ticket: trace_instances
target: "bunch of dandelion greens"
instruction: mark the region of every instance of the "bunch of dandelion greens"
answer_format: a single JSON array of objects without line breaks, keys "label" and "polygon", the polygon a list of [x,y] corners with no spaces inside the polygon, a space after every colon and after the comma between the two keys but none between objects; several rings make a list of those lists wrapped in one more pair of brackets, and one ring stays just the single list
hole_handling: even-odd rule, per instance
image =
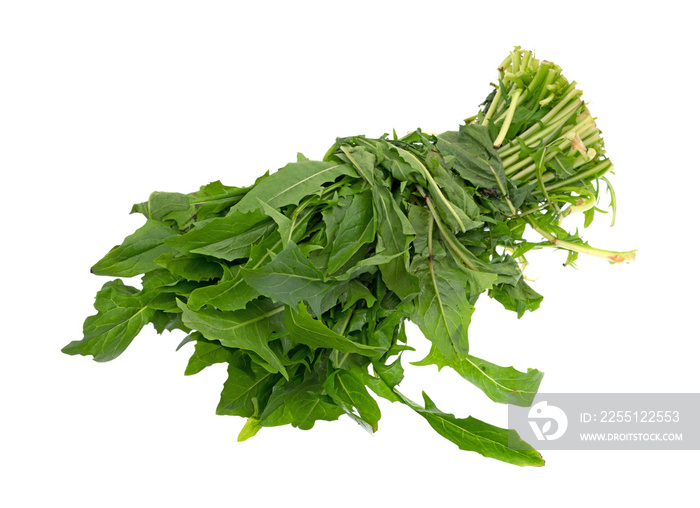
[{"label": "bunch of dandelion greens", "polygon": [[[397,389],[404,376],[402,352],[410,349],[404,327],[407,319],[416,324],[431,343],[430,353],[416,365],[449,366],[497,402],[530,406],[544,374],[499,366],[470,354],[468,330],[476,301],[484,292],[520,316],[539,307],[542,297],[525,282],[520,264],[529,250],[550,246],[567,251],[569,264],[582,252],[617,262],[632,260],[635,252],[613,252],[593,248],[561,227],[563,217],[581,211],[588,226],[598,211],[600,181],[612,190],[604,176],[613,168],[603,149],[602,138],[574,82],[564,79],[560,68],[516,47],[499,68],[499,80],[477,114],[454,131],[431,135],[418,129],[401,138],[385,135],[376,139],[358,136],[337,139],[321,161],[303,157],[241,189],[213,182],[190,194],[155,192],[131,211],[145,215],[147,222],[92,267],[92,273],[114,277],[142,276],[141,288],[131,287],[118,278],[105,283],[95,299],[96,314],[85,319],[83,339],[66,345],[65,354],[92,355],[97,362],[111,361],[122,353],[146,324],[151,323],[157,332],[183,330],[195,349],[184,374],[192,375],[211,365],[225,362],[229,370],[216,413],[248,418],[238,438],[244,441],[265,427],[287,425],[310,430],[318,420],[334,420],[346,414],[371,432],[377,431],[380,412],[375,396],[408,406],[459,448],[518,465],[544,465],[541,454],[521,441],[517,450],[507,446],[516,434],[470,417],[462,418],[442,412],[424,392],[422,405],[409,399]],[[543,237],[541,242],[526,241],[522,235],[531,227]]]}]

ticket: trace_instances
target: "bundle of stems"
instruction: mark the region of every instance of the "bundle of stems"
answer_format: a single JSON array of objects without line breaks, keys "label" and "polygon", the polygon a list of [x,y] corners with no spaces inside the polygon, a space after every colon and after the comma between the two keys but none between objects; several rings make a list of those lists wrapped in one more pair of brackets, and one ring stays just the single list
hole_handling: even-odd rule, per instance
[{"label": "bundle of stems", "polygon": [[527,217],[528,223],[552,245],[577,253],[582,253],[605,258],[613,262],[633,261],[636,251],[618,252],[594,248],[578,240],[569,241],[548,230],[545,224],[560,223],[563,218],[574,212],[586,213],[585,226],[590,224],[598,207],[600,182],[604,182],[610,194],[612,213],[611,225],[615,223],[616,199],[613,187],[605,175],[613,171],[614,166],[606,155],[602,136],[575,81],[569,81],[561,72],[561,67],[551,62],[535,59],[532,52],[516,47],[498,67],[498,80],[479,113],[466,122],[488,127],[509,183],[519,189],[531,189],[527,205],[518,210],[512,209],[512,218]]}]

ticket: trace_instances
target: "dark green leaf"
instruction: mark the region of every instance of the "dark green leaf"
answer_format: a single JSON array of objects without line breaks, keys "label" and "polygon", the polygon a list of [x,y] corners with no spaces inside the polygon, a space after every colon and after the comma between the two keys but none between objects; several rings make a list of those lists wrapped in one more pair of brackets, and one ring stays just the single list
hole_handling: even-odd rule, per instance
[{"label": "dark green leaf", "polygon": [[189,200],[187,196],[180,193],[160,192],[156,191],[151,194],[148,201],[135,205],[132,209],[132,213],[139,212],[149,219],[153,219],[157,221],[163,221],[170,214],[189,209]]},{"label": "dark green leaf", "polygon": [[246,258],[250,255],[251,247],[267,233],[275,229],[277,225],[258,209],[248,213],[235,212],[223,217],[215,218],[191,230],[183,235],[171,238],[165,243],[183,253],[194,253],[231,261],[242,258]]},{"label": "dark green leaf", "polygon": [[203,339],[200,336],[195,345],[195,350],[189,361],[184,374],[188,376],[198,373],[205,368],[218,363],[233,362],[235,357],[235,350],[221,345],[220,343]]},{"label": "dark green leaf", "polygon": [[379,265],[384,281],[389,288],[401,298],[410,300],[420,291],[418,279],[408,271],[408,256],[407,249],[415,233],[407,217],[396,202],[388,189],[379,185],[372,187],[373,200],[378,228],[377,232],[378,237],[376,253],[392,258],[386,263]]},{"label": "dark green leaf", "polygon": [[121,245],[115,247],[91,268],[92,274],[122,277],[130,277],[142,274],[160,268],[154,261],[158,256],[171,251],[170,247],[164,243],[164,239],[176,237],[178,232],[161,223],[154,220],[149,220],[131,235],[127,236]]},{"label": "dark green leaf", "polygon": [[493,140],[489,137],[488,128],[473,124],[461,125],[458,132],[451,131],[438,135],[437,148],[443,153],[454,156],[454,169],[462,178],[476,187],[489,189],[494,188],[498,191],[506,188],[506,180],[503,166],[497,152],[493,148]]},{"label": "dark green leaf", "polygon": [[300,303],[296,308],[287,307],[284,317],[285,325],[290,337],[295,341],[309,346],[314,349],[321,348],[332,348],[344,353],[355,353],[366,356],[373,356],[382,353],[385,349],[369,346],[355,342],[344,336],[332,331],[322,322],[312,317],[307,310],[304,304]]},{"label": "dark green leaf", "polygon": [[506,404],[513,404],[523,406],[528,406],[532,403],[544,374],[536,369],[529,369],[526,373],[518,371],[512,367],[502,367],[468,354],[457,360],[449,360],[433,346],[428,355],[422,360],[413,364],[419,366],[435,364],[439,370],[446,366],[452,368],[464,378],[479,388],[493,401]]},{"label": "dark green leaf", "polygon": [[376,161],[376,156],[363,147],[356,147],[340,146],[345,158],[355,169],[364,180],[373,186],[376,181],[375,171]]},{"label": "dark green leaf", "polygon": [[329,375],[323,386],[334,401],[339,406],[352,416],[357,417],[354,413],[356,411],[360,420],[369,424],[371,430],[376,432],[378,423],[381,416],[380,410],[374,398],[368,393],[364,383],[358,379],[350,372],[346,370],[336,370]]},{"label": "dark green leaf", "polygon": [[134,205],[132,213],[137,212],[141,213],[147,217],[161,221],[174,220],[180,229],[184,229],[188,224],[209,218],[226,210],[239,201],[250,188],[244,188],[225,186],[219,180],[201,187],[198,191],[185,195],[177,193],[157,192],[152,193],[147,202]]},{"label": "dark green leaf", "polygon": [[536,292],[521,278],[515,286],[508,284],[501,284],[494,287],[490,292],[490,296],[498,301],[508,310],[517,312],[519,318],[523,316],[526,311],[534,311],[539,307],[543,297]]},{"label": "dark green leaf", "polygon": [[[484,456],[521,466],[544,466],[544,461],[539,453],[520,439],[515,430],[499,428],[472,417],[464,419],[458,418],[451,414],[440,411],[429,397],[423,392],[425,406],[424,408],[402,396],[402,401],[426,419],[433,429],[463,450],[474,451]],[[508,444],[510,439],[518,441],[519,445],[522,444],[522,449],[511,449]]]},{"label": "dark green leaf", "polygon": [[286,246],[287,242],[292,239],[292,231],[293,225],[291,220],[267,203],[261,200],[259,200],[260,207],[264,214],[274,220],[277,225],[278,231],[283,245]]},{"label": "dark green leaf", "polygon": [[468,276],[452,260],[443,253],[427,258],[421,258],[415,262],[415,272],[420,279],[421,290],[416,300],[413,313],[410,319],[418,325],[423,333],[447,359],[462,359],[468,351],[468,329],[474,308],[469,299]]},{"label": "dark green leaf", "polygon": [[341,175],[358,176],[352,167],[345,164],[307,160],[288,164],[260,182],[256,184],[232,210],[233,212],[244,213],[259,209],[260,205],[258,200],[262,200],[274,208],[278,209],[285,206],[298,204],[301,199],[307,196],[318,192],[322,185],[333,181]]},{"label": "dark green leaf", "polygon": [[220,278],[223,274],[222,266],[218,263],[210,261],[202,257],[175,256],[170,253],[166,253],[153,260],[156,264],[167,269],[171,273],[188,281],[201,282]]},{"label": "dark green leaf", "polygon": [[247,284],[240,273],[240,267],[224,267],[224,275],[220,282],[194,290],[191,294],[187,302],[188,307],[195,311],[201,309],[204,305],[209,305],[223,311],[232,311],[244,309],[249,302],[260,296],[260,293]]},{"label": "dark green leaf", "polygon": [[336,405],[328,395],[324,395],[320,393],[311,391],[298,391],[290,396],[285,402],[284,409],[289,418],[291,425],[302,430],[310,430],[318,420],[330,421],[338,419],[345,411]]},{"label": "dark green leaf", "polygon": [[290,241],[284,249],[268,264],[258,270],[241,269],[241,273],[246,283],[260,293],[276,301],[294,307],[300,302],[307,301],[316,315],[321,315],[336,302],[339,295],[343,288],[339,283],[331,281],[325,281],[322,272],[307,258],[303,254],[297,245]]},{"label": "dark green leaf", "polygon": [[328,263],[328,273],[334,273],[346,264],[359,249],[362,245],[372,242],[375,236],[376,226],[371,192],[367,191],[355,195],[345,211],[332,240],[330,255]]},{"label": "dark green leaf", "polygon": [[98,313],[86,319],[83,328],[83,339],[79,341],[73,341],[63,348],[62,352],[72,355],[92,355],[95,361],[102,362],[110,361],[120,355],[128,346],[145,325],[150,321],[156,311],[147,306],[155,296],[153,292],[142,293],[135,288],[126,285],[119,279],[104,284],[102,288],[97,294],[94,306]]},{"label": "dark green leaf", "polygon": [[182,322],[179,310],[179,308],[177,313],[166,312],[158,310],[155,310],[151,319],[152,324],[157,333],[161,334],[165,331],[172,331],[176,329],[180,329],[186,333],[190,331]]},{"label": "dark green leaf", "polygon": [[228,370],[228,377],[224,385],[216,412],[220,415],[231,415],[249,417],[256,415],[260,407],[264,407],[271,393],[273,387],[280,378],[279,374],[272,373],[253,363],[245,370],[235,363],[230,363]]},{"label": "dark green leaf", "polygon": [[270,365],[274,371],[279,372],[288,377],[286,370],[281,359],[273,352],[268,343],[274,331],[284,331],[281,314],[284,310],[284,306],[277,306],[268,300],[259,299],[249,303],[246,309],[233,312],[225,312],[209,308],[193,311],[186,304],[179,302],[182,313],[182,320],[187,326],[200,332],[206,338],[212,341],[217,341],[226,347],[243,349],[255,352]]},{"label": "dark green leaf", "polygon": [[414,182],[424,187],[427,186],[426,175],[424,170],[414,156],[401,148],[385,142],[378,146],[383,158],[382,165],[389,170],[394,178],[400,181],[410,182]]}]

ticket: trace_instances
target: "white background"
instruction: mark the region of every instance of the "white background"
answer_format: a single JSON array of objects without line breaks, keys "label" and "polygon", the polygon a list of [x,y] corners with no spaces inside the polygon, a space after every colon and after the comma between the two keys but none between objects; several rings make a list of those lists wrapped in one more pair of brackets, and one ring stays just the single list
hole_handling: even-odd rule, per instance
[{"label": "white background", "polygon": [[[472,353],[496,363],[545,371],[542,392],[698,392],[697,225],[698,198],[698,39],[690,2],[254,2],[106,1],[6,1],[0,8],[0,166],[2,170],[2,323],[0,502],[3,506],[280,506],[430,505],[613,506],[686,505],[679,500],[696,494],[699,452],[647,452],[551,451],[544,468],[520,468],[456,449],[408,409],[384,402],[379,432],[372,437],[347,419],[320,423],[309,433],[290,428],[266,429],[244,444],[235,441],[243,419],[214,415],[225,370],[221,364],[192,377],[182,376],[192,345],[174,353],[183,334],[156,335],[149,326],[120,358],[106,365],[60,353],[61,346],[80,337],[83,318],[93,313],[93,297],[105,279],[90,275],[88,267],[143,222],[128,210],[155,190],[189,192],[217,178],[229,185],[248,185],[262,172],[280,167],[301,153],[320,159],[337,135],[403,133],[416,127],[435,132],[453,129],[476,111],[507,52],[517,44],[561,65],[567,77],[577,80],[605,136],[608,152],[615,165],[619,212],[614,229],[602,218],[583,235],[594,245],[612,249],[640,249],[635,263],[614,266],[597,259],[580,259],[578,270],[561,266],[566,255],[549,250],[530,255],[533,287],[546,297],[540,310],[519,320],[486,298],[479,301],[471,330]],[[409,366],[402,390],[416,399],[424,388],[443,410],[506,426],[506,411],[451,372]],[[420,351],[405,357],[404,365],[428,350],[414,327],[409,340]]]}]

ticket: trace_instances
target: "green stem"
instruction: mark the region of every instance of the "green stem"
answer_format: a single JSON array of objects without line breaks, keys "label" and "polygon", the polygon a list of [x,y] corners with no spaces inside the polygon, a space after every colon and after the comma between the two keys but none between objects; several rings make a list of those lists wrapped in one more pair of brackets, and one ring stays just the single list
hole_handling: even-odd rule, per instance
[{"label": "green stem", "polygon": [[503,74],[507,68],[511,65],[512,61],[512,53],[509,53],[509,54],[501,63],[498,68],[500,74]]},{"label": "green stem", "polygon": [[354,310],[357,304],[357,302],[350,307],[350,311],[347,316],[343,325],[338,333],[341,335],[344,335],[346,329],[349,323],[349,321],[354,312]]},{"label": "green stem", "polygon": [[422,170],[431,190],[443,203],[449,212],[454,217],[462,232],[466,232],[466,227],[452,205],[444,196],[441,190],[426,167],[422,163],[414,154],[409,151],[406,151],[416,162]]},{"label": "green stem", "polygon": [[507,217],[509,219],[517,219],[523,217],[541,210],[547,207],[548,205],[549,204],[545,203],[538,206],[524,211]]},{"label": "green stem", "polygon": [[515,90],[515,91],[512,97],[509,109],[505,119],[502,125],[498,136],[494,142],[493,146],[496,148],[500,147],[504,140],[510,127],[514,114],[518,104],[518,101],[523,90],[519,88]]},{"label": "green stem", "polygon": [[571,251],[602,258],[614,263],[628,262],[634,260],[636,255],[636,250],[620,252],[600,249],[581,244],[576,244],[558,239],[537,225],[531,217],[526,217],[533,229],[546,239],[554,246]]},{"label": "green stem", "polygon": [[570,205],[561,212],[560,220],[566,217],[572,213],[582,212],[586,211],[595,206],[596,200],[595,195],[591,192],[585,189],[576,189],[576,191],[580,196],[578,200],[573,204],[568,204]]},{"label": "green stem", "polygon": [[482,125],[486,126],[495,112],[500,101],[502,97],[502,92],[500,87],[498,87],[495,95],[483,120]]},{"label": "green stem", "polygon": [[[514,157],[518,157],[518,153],[507,159],[508,164],[504,161],[505,174],[509,176],[524,167],[525,168],[510,178],[515,181],[521,180],[534,172],[536,168],[536,164],[527,158],[518,161],[513,164],[512,162]],[[582,141],[585,145],[600,139],[597,135],[598,131],[592,118],[588,115],[582,122],[576,125],[564,134],[571,132],[576,133],[581,137],[590,131],[589,137]],[[571,145],[571,139],[565,139],[559,143],[558,148],[562,150],[566,149],[567,145]],[[544,161],[549,161],[557,154],[553,150]],[[575,168],[588,161],[582,159],[575,167]]]},{"label": "green stem", "polygon": [[[597,165],[574,176],[564,180],[561,180],[551,185],[545,187],[546,191],[550,191],[579,181],[600,173],[598,176],[601,176],[611,170],[613,166],[610,160],[606,158],[606,160]],[[538,194],[536,190],[533,194]]]},{"label": "green stem", "polygon": [[541,62],[534,77],[528,86],[528,96],[535,96],[535,91],[545,80],[551,65],[549,62]]},{"label": "green stem", "polygon": [[517,48],[517,49],[511,52],[512,58],[512,73],[517,73],[520,71],[521,53],[520,48]]},{"label": "green stem", "polygon": [[558,69],[554,68],[549,68],[547,75],[545,79],[539,95],[538,94],[537,101],[542,100],[545,95],[548,91],[548,86],[554,81],[558,74]]},{"label": "green stem", "polygon": [[553,124],[557,123],[574,111],[583,104],[577,97],[581,94],[580,90],[575,89],[570,92],[539,121],[532,126],[507,145],[498,149],[498,154],[502,159],[520,150],[520,146],[518,139],[522,140],[527,143],[540,138],[535,136],[542,130],[547,128]]},{"label": "green stem", "polygon": [[472,270],[476,271],[476,266],[466,257],[464,255],[458,245],[454,243],[452,236],[448,234],[440,220],[431,199],[420,186],[417,186],[418,191],[422,194],[431,213],[432,217],[439,229],[442,237],[452,250],[466,266]]}]

